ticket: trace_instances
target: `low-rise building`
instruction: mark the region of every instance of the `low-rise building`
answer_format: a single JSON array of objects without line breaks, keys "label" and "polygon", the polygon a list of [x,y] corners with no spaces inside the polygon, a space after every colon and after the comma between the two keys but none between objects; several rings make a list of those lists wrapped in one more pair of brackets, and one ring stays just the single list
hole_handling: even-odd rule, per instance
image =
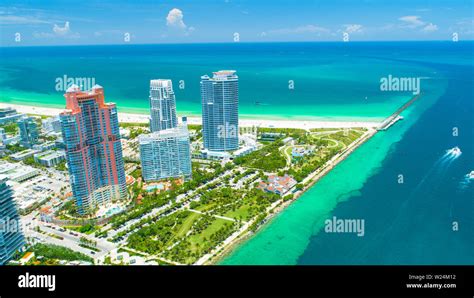
[{"label": "low-rise building", "polygon": [[49,150],[44,152],[35,154],[34,157],[35,161],[42,165],[49,167],[52,167],[57,165],[66,159],[66,156],[64,151],[59,151]]},{"label": "low-rise building", "polygon": [[0,164],[0,177],[4,177],[16,182],[22,182],[29,179],[34,177],[40,174],[39,170],[29,166],[14,163],[10,163],[6,162]]},{"label": "low-rise building", "polygon": [[285,144],[287,144],[293,141],[294,139],[291,137],[287,137],[285,138],[281,141]]},{"label": "low-rise building", "polygon": [[12,122],[15,122],[22,117],[23,117],[23,115],[19,113],[14,109],[10,107],[6,107],[8,108],[1,108],[0,111],[0,124],[4,124]]},{"label": "low-rise building", "polygon": [[295,158],[299,158],[304,156],[305,155],[312,153],[314,151],[310,148],[298,147],[292,149],[292,157]]},{"label": "low-rise building", "polygon": [[146,260],[146,258],[141,256],[135,255],[131,255],[130,253],[123,251],[119,252],[119,249],[115,249],[110,252],[110,260],[112,264],[136,265],[158,265],[158,263],[154,261],[150,260]]},{"label": "low-rise building", "polygon": [[3,144],[6,145],[12,145],[16,144],[21,141],[19,140],[21,139],[19,135],[15,135],[17,136],[8,136],[3,139]]},{"label": "low-rise building", "polygon": [[55,116],[53,117],[52,117],[42,120],[42,126],[43,130],[47,133],[61,133],[61,124],[59,116]]},{"label": "low-rise building", "polygon": [[228,152],[222,151],[211,151],[206,149],[202,149],[199,154],[193,154],[193,157],[200,159],[220,160],[226,159],[230,159],[232,156],[232,154]]},{"label": "low-rise building", "polygon": [[281,195],[283,195],[287,192],[297,184],[297,181],[290,176],[286,174],[284,176],[280,176],[272,175],[268,176],[267,181],[260,181],[258,186],[256,187],[263,190],[269,192]]},{"label": "low-rise building", "polygon": [[33,145],[33,149],[39,151],[43,151],[50,150],[56,148],[56,142],[52,141],[48,141],[50,142],[45,142],[41,144],[39,144]]},{"label": "low-rise building", "polygon": [[265,132],[260,134],[260,140],[265,141],[274,141],[277,139],[284,137],[286,135],[283,133],[269,132]]},{"label": "low-rise building", "polygon": [[65,143],[63,139],[64,138],[59,138],[54,141],[56,148],[60,149],[64,149],[66,148]]},{"label": "low-rise building", "polygon": [[33,149],[26,149],[28,150],[24,150],[11,155],[10,156],[13,160],[18,161],[20,161],[32,156],[36,153],[37,153],[37,151]]},{"label": "low-rise building", "polygon": [[19,261],[21,265],[25,265],[29,262],[34,258],[35,254],[34,252],[26,252],[25,254]]},{"label": "low-rise building", "polygon": [[129,139],[130,135],[130,130],[125,128],[120,128],[119,130],[121,138],[128,139]]},{"label": "low-rise building", "polygon": [[255,151],[258,149],[257,145],[250,145],[248,146],[244,146],[233,152],[233,156],[235,157],[239,157],[247,155],[254,151]]}]

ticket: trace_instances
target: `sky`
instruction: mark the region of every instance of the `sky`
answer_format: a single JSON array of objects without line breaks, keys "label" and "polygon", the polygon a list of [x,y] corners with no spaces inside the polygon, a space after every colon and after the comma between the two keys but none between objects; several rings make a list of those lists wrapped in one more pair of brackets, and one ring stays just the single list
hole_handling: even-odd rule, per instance
[{"label": "sky", "polygon": [[422,40],[451,40],[454,34],[461,40],[474,40],[474,0],[400,0],[396,1],[386,0],[284,0],[176,0],[172,1],[160,0],[79,0],[15,0],[2,0],[0,7],[0,46],[84,45],[133,43],[137,44],[164,43],[254,42],[317,41],[340,41],[346,39],[351,41]]}]

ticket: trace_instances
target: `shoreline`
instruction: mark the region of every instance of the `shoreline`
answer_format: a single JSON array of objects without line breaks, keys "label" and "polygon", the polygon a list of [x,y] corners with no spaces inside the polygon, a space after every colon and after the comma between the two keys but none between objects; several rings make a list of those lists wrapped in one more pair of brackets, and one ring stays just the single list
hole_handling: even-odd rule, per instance
[{"label": "shoreline", "polygon": [[[287,208],[299,198],[308,191],[321,179],[325,176],[341,162],[345,160],[352,153],[375,135],[378,131],[375,129],[369,129],[365,134],[351,144],[342,152],[335,156],[330,160],[320,169],[318,169],[305,178],[307,185],[301,190],[295,193],[294,198],[286,202],[282,202],[269,211],[269,215],[264,219],[262,224],[258,227],[256,231],[252,232],[247,229],[227,245],[219,249],[215,256],[210,257],[203,265],[219,265],[219,262],[223,260],[227,257],[241,244],[247,241],[254,236],[270,223],[273,219]],[[228,266],[235,266],[231,264]]]},{"label": "shoreline", "polygon": [[[348,128],[353,127],[374,128],[379,126],[383,121],[354,121],[353,119],[341,120],[285,120],[280,118],[270,119],[260,119],[240,117],[239,121],[239,125],[245,127],[249,127],[284,128],[308,129],[317,128]],[[0,102],[0,108],[10,107],[15,109],[20,113],[41,115],[48,116],[56,116],[65,109],[50,107],[33,106]],[[136,123],[148,123],[148,115],[146,114],[124,113],[118,112],[119,122]],[[186,119],[188,119],[188,124],[194,125],[198,125],[202,123],[201,117],[191,116]]]},{"label": "shoreline", "polygon": [[[292,128],[308,130],[312,128],[351,128],[360,127],[368,129],[366,133],[352,143],[342,152],[336,155],[323,166],[307,176],[303,181],[306,186],[301,190],[293,194],[294,198],[285,202],[280,202],[268,210],[268,215],[253,233],[248,228],[250,225],[227,244],[222,247],[216,248],[219,249],[200,264],[203,265],[216,265],[230,254],[239,246],[258,233],[278,215],[298,199],[341,162],[347,158],[351,153],[377,133],[377,129],[383,121],[374,122],[352,121],[326,121],[304,120],[294,120],[246,119],[239,119],[239,124],[241,127],[250,126],[276,128]],[[46,116],[56,116],[64,109],[49,107],[43,107],[4,103],[0,101],[0,108],[12,107],[21,113]],[[118,112],[119,122],[136,123],[148,123],[148,116],[145,114],[119,113]],[[188,124],[201,124],[201,117],[192,116],[188,118]]]},{"label": "shoreline", "polygon": [[[368,131],[364,133],[361,137],[354,141],[341,152],[335,155],[320,168],[309,174],[301,183],[305,185],[303,189],[295,193],[294,194],[294,198],[286,202],[281,203],[268,210],[269,214],[268,215],[257,228],[255,232],[251,233],[248,229],[245,230],[229,243],[225,246],[218,249],[213,256],[209,257],[206,261],[205,264],[215,265],[227,256],[242,242],[248,240],[251,236],[255,235],[273,219],[275,215],[279,214],[290,205],[317,183],[317,182],[348,157],[352,153],[367,141],[378,133],[380,126],[377,127],[367,127]],[[397,115],[404,111],[412,102],[418,98],[418,94],[396,111]],[[395,114],[393,114],[386,119],[389,119]],[[384,121],[379,125],[383,125]]]}]

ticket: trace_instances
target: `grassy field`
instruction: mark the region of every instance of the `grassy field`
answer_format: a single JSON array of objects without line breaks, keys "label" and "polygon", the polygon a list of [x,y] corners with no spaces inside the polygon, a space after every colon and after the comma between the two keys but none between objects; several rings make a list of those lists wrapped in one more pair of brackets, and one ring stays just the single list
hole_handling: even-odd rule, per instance
[{"label": "grassy field", "polygon": [[187,264],[193,263],[200,257],[211,250],[212,248],[237,229],[234,222],[220,218],[185,210],[187,211],[180,211],[174,214],[161,219],[149,226],[141,229],[137,232],[130,236],[128,245],[132,248],[153,255],[164,257],[169,260]]}]

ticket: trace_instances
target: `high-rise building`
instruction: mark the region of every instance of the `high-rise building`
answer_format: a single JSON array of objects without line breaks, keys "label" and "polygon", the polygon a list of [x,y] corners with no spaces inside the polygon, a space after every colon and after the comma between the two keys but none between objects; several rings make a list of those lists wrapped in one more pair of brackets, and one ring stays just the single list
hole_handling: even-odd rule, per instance
[{"label": "high-rise building", "polygon": [[176,102],[171,80],[161,79],[150,81],[150,94],[149,98],[150,102],[150,130],[153,132],[176,127],[178,123],[176,113]]},{"label": "high-rise building", "polygon": [[0,180],[0,265],[6,264],[14,255],[18,251],[24,246],[24,239],[19,221],[19,216],[13,198],[13,193],[10,187],[7,185],[5,180]]},{"label": "high-rise building", "polygon": [[39,137],[39,133],[37,125],[34,118],[32,117],[26,117],[22,118],[17,122],[20,134],[20,144],[24,147],[30,148],[35,144],[37,143]]},{"label": "high-rise building", "polygon": [[103,87],[96,85],[88,92],[82,92],[76,84],[67,89],[65,96],[66,100],[66,110],[60,114],[63,140],[65,144],[66,157],[73,194],[80,214],[90,213],[99,206],[107,203],[126,198],[127,194],[122,148],[120,140],[119,124],[116,106],[114,103],[105,103]]},{"label": "high-rise building", "polygon": [[202,108],[202,128],[204,144],[204,148],[213,151],[226,151],[237,150],[239,146],[238,137],[238,77],[233,70],[222,70],[214,73],[212,78],[206,75],[202,76],[200,84],[201,88]]},{"label": "high-rise building", "polygon": [[190,179],[192,174],[191,160],[190,141],[189,133],[187,128],[187,124],[185,121],[176,127],[151,133],[146,135],[139,135],[140,156],[142,168],[142,173],[143,179],[147,182],[156,181],[161,179],[182,177],[186,179]]}]

